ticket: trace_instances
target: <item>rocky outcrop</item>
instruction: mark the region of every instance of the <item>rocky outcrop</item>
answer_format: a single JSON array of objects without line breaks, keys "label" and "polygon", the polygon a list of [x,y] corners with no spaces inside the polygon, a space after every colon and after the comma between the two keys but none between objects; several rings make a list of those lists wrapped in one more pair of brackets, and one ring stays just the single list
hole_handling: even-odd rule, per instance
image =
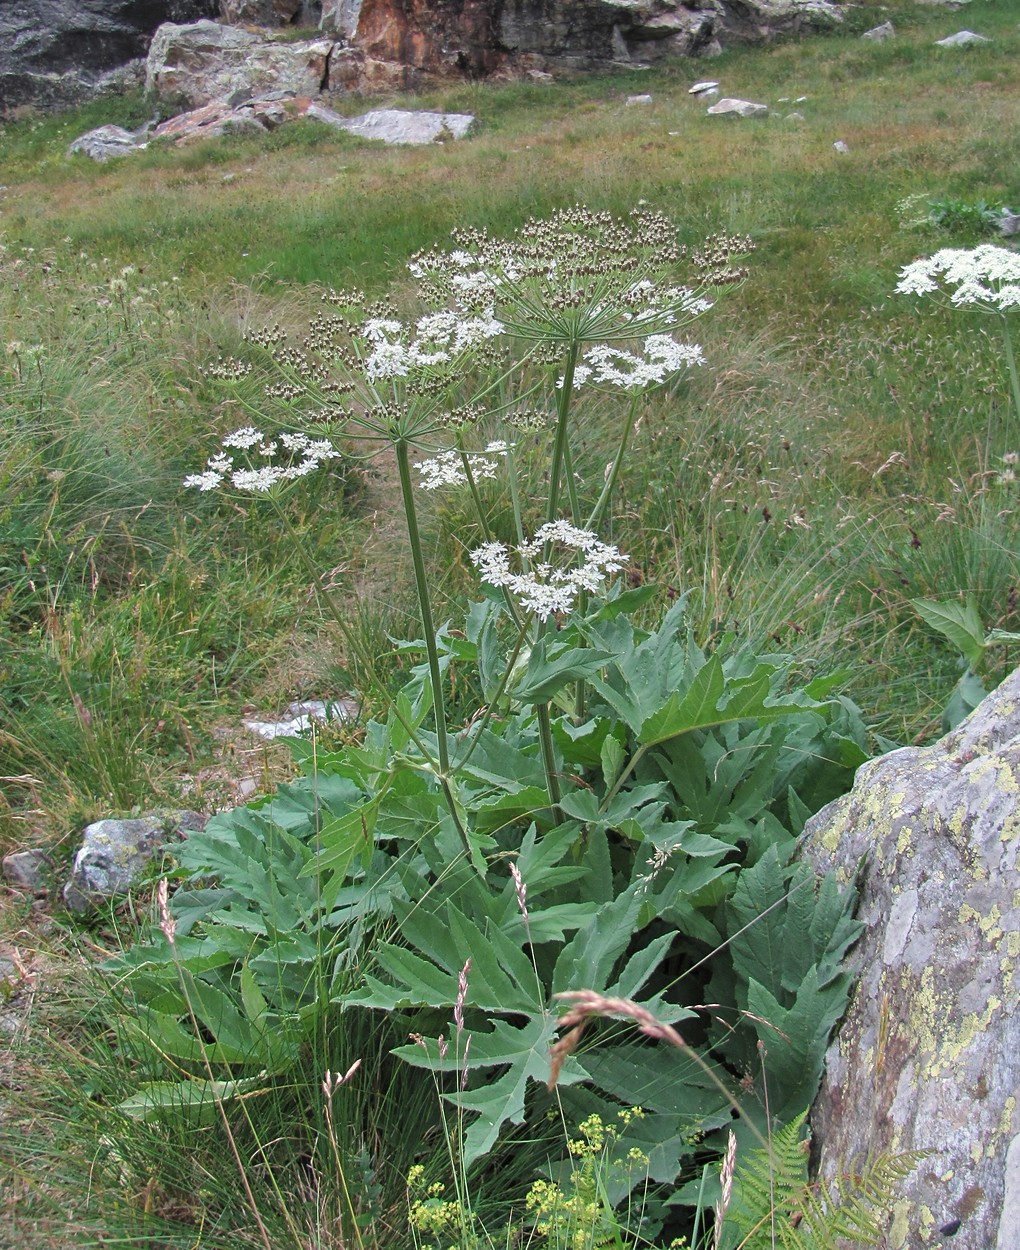
[{"label": "rocky outcrop", "polygon": [[828,1178],[878,1152],[928,1151],[901,1188],[883,1245],[889,1250],[946,1245],[954,1250],[1016,1250],[1020,1242],[1020,780],[1020,669],[955,730],[931,747],[901,749],[860,768],[852,791],[807,822],[805,852],[818,868],[858,877],[861,893],[859,917],[867,927],[853,955],[860,979],[845,1019],[827,1057],[825,1079],[811,1116],[823,1176]]},{"label": "rocky outcrop", "polygon": [[0,113],[23,103],[58,108],[89,98],[106,87],[114,87],[146,55],[152,35],[160,24],[167,21],[190,22],[216,12],[216,0],[2,0],[0,7]]},{"label": "rocky outcrop", "polygon": [[[836,26],[842,19],[842,6],[832,0],[0,0],[0,111],[25,102],[50,106],[72,103],[139,74],[140,59],[148,51],[146,84],[166,100],[181,99],[194,108],[245,90],[253,97],[273,92],[366,91],[425,86],[430,80],[485,77],[500,72],[580,70],[654,61],[663,57],[713,55],[728,43],[766,40]],[[270,37],[280,27],[319,28],[322,37],[291,45]]]},{"label": "rocky outcrop", "polygon": [[159,98],[179,102],[194,108],[224,99],[236,103],[245,98],[263,97],[274,92],[309,97],[317,95],[327,84],[329,59],[334,47],[333,41],[325,38],[296,42],[271,40],[243,28],[226,26],[208,20],[187,25],[163,24],[154,34],[147,62],[145,87]]}]

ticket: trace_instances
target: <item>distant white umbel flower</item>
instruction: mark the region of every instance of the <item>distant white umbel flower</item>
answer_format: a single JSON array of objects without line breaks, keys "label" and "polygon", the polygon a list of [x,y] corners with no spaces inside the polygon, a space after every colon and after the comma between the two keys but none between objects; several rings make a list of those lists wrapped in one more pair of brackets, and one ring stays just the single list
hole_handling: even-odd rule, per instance
[{"label": "distant white umbel flower", "polygon": [[[443,487],[467,485],[468,480],[462,453],[453,448],[417,463],[416,467],[421,475],[421,485],[424,490],[435,490]],[[476,481],[496,478],[500,461],[497,457],[505,457],[511,445],[503,441],[495,441],[488,444],[484,454],[468,454],[467,461],[471,474]]]},{"label": "distant white umbel flower", "polygon": [[532,538],[513,548],[498,542],[487,542],[471,553],[471,559],[479,571],[482,580],[493,586],[506,588],[522,607],[543,621],[557,613],[570,611],[580,591],[596,593],[603,587],[608,574],[620,571],[628,557],[620,553],[616,546],[603,543],[594,532],[577,528],[563,519],[542,525]]},{"label": "distant white umbel flower", "polygon": [[205,472],[187,476],[182,485],[205,492],[228,485],[237,490],[264,493],[281,483],[295,480],[314,472],[322,464],[341,455],[328,440],[313,440],[300,433],[283,433],[274,440],[267,439],[263,432],[252,427],[243,427],[223,439],[223,448],[246,453],[251,462],[258,456],[264,463],[235,464],[234,457],[224,450],[209,458]]},{"label": "distant white umbel flower", "polygon": [[1002,312],[1020,304],[1020,253],[991,244],[984,244],[971,249],[942,249],[930,257],[917,260],[901,269],[896,291],[905,294],[948,294],[953,306],[976,305],[992,311]]},{"label": "distant white umbel flower", "polygon": [[[575,388],[585,384],[606,385],[630,391],[638,391],[654,385],[659,385],[686,368],[703,365],[705,361],[702,350],[698,345],[680,344],[667,334],[660,334],[647,337],[644,344],[645,355],[641,356],[603,344],[594,345],[584,353],[574,372],[573,384]],[[559,378],[557,385],[561,388],[565,379]]]}]

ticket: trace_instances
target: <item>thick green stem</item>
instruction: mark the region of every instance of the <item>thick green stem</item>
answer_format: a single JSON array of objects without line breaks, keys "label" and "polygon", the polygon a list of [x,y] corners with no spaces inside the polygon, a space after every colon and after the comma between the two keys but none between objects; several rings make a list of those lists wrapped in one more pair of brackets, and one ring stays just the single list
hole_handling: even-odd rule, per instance
[{"label": "thick green stem", "polygon": [[437,776],[443,791],[445,801],[468,858],[472,858],[469,838],[460,815],[452,785],[444,696],[434,622],[411,480],[408,442],[404,439],[395,439],[394,446],[411,551],[416,589],[418,597],[432,689],[438,756]]},{"label": "thick green stem", "polygon": [[549,707],[547,703],[535,704],[535,710],[538,722],[542,754],[549,796],[558,819],[562,818],[559,809],[561,794],[558,775],[555,769],[555,756]]},{"label": "thick green stem", "polygon": [[552,522],[558,519],[559,494],[569,427],[569,421],[574,375],[579,353],[579,344],[571,343],[567,352],[562,384],[557,404],[557,420],[550,474],[547,514],[547,521]]},{"label": "thick green stem", "polygon": [[445,711],[445,703],[432,609],[411,480],[408,443],[399,438],[394,444],[413,566],[415,584],[424,635],[433,699],[440,773],[444,779],[450,775],[449,750]]},{"label": "thick green stem", "polygon": [[[1010,378],[1014,408],[1017,420],[1020,421],[1020,383],[1015,356],[1008,323],[1006,316],[1002,314],[1001,319],[1006,357]],[[1008,450],[1014,450],[1011,446]]]},{"label": "thick green stem", "polygon": [[572,522],[577,527],[581,526],[580,508],[576,485],[576,477],[573,469],[572,456],[568,438],[565,443],[563,457],[563,464]]}]

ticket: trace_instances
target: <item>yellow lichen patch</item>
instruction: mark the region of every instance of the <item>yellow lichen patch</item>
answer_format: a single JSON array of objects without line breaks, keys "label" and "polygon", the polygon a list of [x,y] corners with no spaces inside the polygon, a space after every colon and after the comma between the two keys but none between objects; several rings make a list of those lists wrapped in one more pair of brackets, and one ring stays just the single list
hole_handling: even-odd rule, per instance
[{"label": "yellow lichen patch", "polygon": [[940,1038],[935,1022],[945,1020],[947,1012],[951,1006],[947,995],[938,988],[934,969],[927,965],[923,970],[919,981],[910,994],[910,983],[913,979],[909,971],[904,969],[901,975],[902,999],[910,1002],[909,1018],[907,1024],[908,1033],[914,1040],[915,1053],[930,1058],[939,1046]]},{"label": "yellow lichen patch", "polygon": [[1000,945],[1004,937],[1000,923],[1002,916],[1001,910],[998,904],[994,904],[987,914],[983,915],[968,903],[963,903],[958,913],[958,922],[963,925],[970,921],[975,921],[984,938],[989,944]]},{"label": "yellow lichen patch", "polygon": [[894,1204],[893,1218],[889,1233],[889,1242],[890,1250],[899,1250],[906,1245],[909,1233],[910,1202],[902,1198]]},{"label": "yellow lichen patch", "polygon": [[955,1039],[947,1037],[941,1046],[937,1058],[931,1062],[928,1074],[934,1078],[949,1068],[956,1068],[960,1056],[972,1043],[977,1036],[986,1031],[993,1017],[1002,1007],[1001,999],[993,995],[988,1000],[985,1009],[979,1014],[970,1014],[963,1019],[956,1030]]},{"label": "yellow lichen patch", "polygon": [[970,1154],[972,1161],[976,1164],[981,1161],[983,1151],[980,1141],[972,1143]]}]

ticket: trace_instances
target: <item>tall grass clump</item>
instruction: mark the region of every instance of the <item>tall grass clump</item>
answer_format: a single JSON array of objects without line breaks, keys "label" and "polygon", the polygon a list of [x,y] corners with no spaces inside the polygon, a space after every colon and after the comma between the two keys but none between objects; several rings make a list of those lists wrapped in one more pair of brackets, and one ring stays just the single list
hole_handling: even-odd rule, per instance
[{"label": "tall grass clump", "polygon": [[[65,244],[51,254],[5,247],[1,255],[4,338],[0,360],[0,620],[4,677],[0,701],[0,775],[4,775],[3,838],[15,842],[102,808],[124,810],[173,795],[172,764],[193,756],[210,708],[264,675],[280,645],[253,650],[252,637],[286,633],[306,587],[281,577],[273,533],[250,507],[241,526],[212,507],[180,508],[179,479],[207,425],[207,390],[199,370],[200,356],[208,360],[214,323],[196,324],[196,308],[174,283],[152,283],[136,269],[95,262]],[[341,505],[323,539],[334,544],[344,535],[343,486],[309,506]]]}]

